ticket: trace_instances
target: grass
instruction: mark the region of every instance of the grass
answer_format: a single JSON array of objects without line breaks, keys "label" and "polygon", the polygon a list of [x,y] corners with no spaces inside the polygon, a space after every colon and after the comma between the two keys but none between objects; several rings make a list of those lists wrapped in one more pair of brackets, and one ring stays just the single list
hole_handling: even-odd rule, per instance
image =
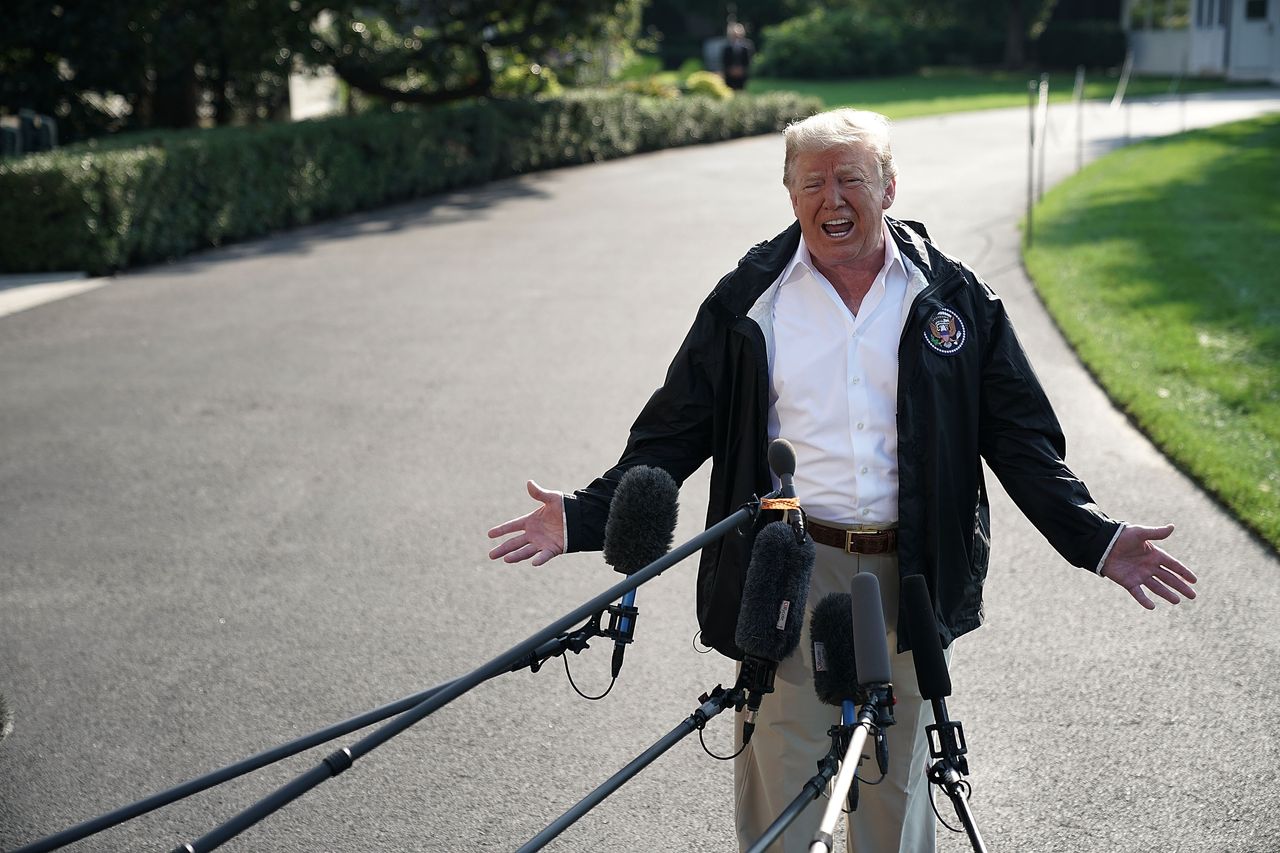
[{"label": "grass", "polygon": [[[981,71],[950,68],[927,69],[916,75],[898,77],[836,81],[757,79],[749,81],[747,90],[752,93],[775,91],[793,91],[822,98],[827,108],[850,106],[878,111],[893,120],[940,113],[1023,106],[1028,102],[1027,81],[1036,75],[1027,72]],[[1142,77],[1130,79],[1126,97],[1138,97],[1171,93],[1171,78]],[[1111,99],[1119,79],[1095,74],[1086,76],[1085,96],[1091,99]],[[1074,85],[1074,72],[1050,75],[1050,102],[1070,100]],[[1192,79],[1179,81],[1177,91],[1192,92],[1220,89],[1226,86],[1222,81]]]},{"label": "grass", "polygon": [[1035,212],[1035,246],[1025,254],[1026,265],[1052,314],[1081,357],[1119,406],[1180,466],[1276,548],[1280,548],[1280,113],[1261,118],[1136,145],[1106,156],[1050,192]]}]

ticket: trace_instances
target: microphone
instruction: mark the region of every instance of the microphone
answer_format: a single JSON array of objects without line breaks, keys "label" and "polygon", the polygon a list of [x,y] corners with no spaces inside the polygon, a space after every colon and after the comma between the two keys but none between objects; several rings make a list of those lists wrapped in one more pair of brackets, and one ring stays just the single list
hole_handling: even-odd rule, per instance
[{"label": "microphone", "polygon": [[920,575],[911,575],[904,579],[903,584],[909,633],[918,681],[922,697],[929,700],[940,699],[951,695],[952,687],[925,578]]},{"label": "microphone", "polygon": [[855,660],[859,690],[865,692],[887,685],[892,681],[890,659],[887,644],[887,635],[878,580],[875,575],[865,571],[854,576],[851,583],[851,613],[853,624]]},{"label": "microphone", "polygon": [[960,721],[950,721],[944,698],[951,695],[952,686],[937,627],[933,608],[926,581],[922,575],[913,575],[904,579],[903,585],[909,634],[917,677],[922,697],[932,701],[935,723],[927,727],[932,757],[943,760],[961,774],[966,776],[969,772],[966,759],[967,747]]},{"label": "microphone", "polygon": [[767,456],[769,467],[779,478],[781,485],[779,498],[786,499],[796,498],[796,494],[793,481],[794,475],[797,465],[797,457],[793,445],[785,439],[774,439],[769,446]]},{"label": "microphone", "polygon": [[747,711],[743,731],[743,743],[749,742],[755,727],[755,719],[764,695],[773,691],[777,664],[792,654],[799,643],[810,581],[816,556],[816,547],[811,539],[798,540],[793,528],[784,520],[764,525],[756,537],[746,575],[735,634],[735,643],[744,653],[739,681],[748,692]]},{"label": "microphone", "polygon": [[[666,554],[672,545],[678,512],[678,488],[671,476],[662,468],[637,466],[627,470],[623,475],[612,499],[605,528],[603,551],[605,561],[617,571],[627,575],[633,574]],[[618,605],[621,613],[615,616],[615,645],[611,668],[612,677],[616,679],[622,666],[626,645],[632,642],[637,612],[634,607],[635,590],[629,590]]]},{"label": "microphone", "polygon": [[951,682],[926,581],[922,575],[910,575],[903,580],[903,592],[911,647],[922,697],[932,701],[935,723],[926,727],[932,763],[926,770],[930,784],[938,785],[949,797],[975,852],[986,853],[985,844],[968,804],[969,784],[962,778],[968,775],[967,746],[960,721],[949,719],[944,698],[951,694]]},{"label": "microphone", "polygon": [[857,694],[858,679],[855,654],[851,597],[849,593],[830,593],[822,599],[814,609],[810,621],[810,637],[814,666],[814,688],[820,702],[844,709],[844,725],[852,724],[854,698]]}]

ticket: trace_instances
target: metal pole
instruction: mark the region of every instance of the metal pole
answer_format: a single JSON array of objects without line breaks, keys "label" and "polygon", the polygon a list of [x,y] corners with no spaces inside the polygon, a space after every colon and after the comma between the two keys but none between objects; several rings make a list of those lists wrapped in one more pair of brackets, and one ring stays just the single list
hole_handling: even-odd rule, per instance
[{"label": "metal pole", "polygon": [[811,844],[809,853],[831,853],[832,845],[832,835],[837,821],[844,808],[844,804],[853,780],[869,730],[872,724],[867,710],[869,706],[864,706],[832,789],[818,829]]},{"label": "metal pole", "polygon": [[215,849],[328,779],[345,772],[355,761],[481,683],[510,669],[514,664],[525,659],[545,642],[585,619],[598,613],[629,591],[638,587],[755,515],[758,505],[747,505],[718,523],[559,619],[536,634],[468,674],[455,680],[433,696],[354,744],[330,755],[313,768],[195,841],[176,847],[172,853],[203,853]]},{"label": "metal pole", "polygon": [[1042,200],[1045,192],[1045,162],[1047,145],[1049,76],[1046,72],[1041,77],[1039,87],[1039,109],[1040,123],[1039,146],[1039,182],[1037,200]]},{"label": "metal pole", "polygon": [[1084,65],[1077,66],[1073,98],[1076,108],[1076,128],[1077,132],[1076,147],[1076,172],[1080,171],[1083,164],[1083,143],[1084,133],[1083,129],[1084,117],[1083,105],[1084,101],[1085,70]]},{"label": "metal pole", "polygon": [[516,853],[532,853],[541,849],[584,815],[686,736],[705,725],[706,721],[724,711],[734,700],[734,692],[721,690],[717,692],[689,717],[656,743],[595,789],[519,849]]},{"label": "metal pole", "polygon": [[437,686],[250,757],[241,761],[151,796],[17,849],[11,853],[46,853],[60,848],[179,800],[284,759],[412,708],[449,686],[451,682]]},{"label": "metal pole", "polygon": [[1034,168],[1034,160],[1036,141],[1035,103],[1037,88],[1036,80],[1028,80],[1029,104],[1029,134],[1026,213],[1026,229],[1024,237],[1025,247],[1030,248],[1033,243]]}]

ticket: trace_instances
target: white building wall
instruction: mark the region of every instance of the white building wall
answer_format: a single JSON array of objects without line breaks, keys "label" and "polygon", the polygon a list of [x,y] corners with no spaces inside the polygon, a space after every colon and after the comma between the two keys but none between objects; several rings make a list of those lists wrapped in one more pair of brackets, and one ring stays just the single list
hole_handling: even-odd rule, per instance
[{"label": "white building wall", "polygon": [[1130,46],[1134,54],[1133,72],[1140,74],[1167,75],[1176,75],[1184,73],[1189,66],[1191,39],[1191,30],[1132,30],[1128,32]]}]

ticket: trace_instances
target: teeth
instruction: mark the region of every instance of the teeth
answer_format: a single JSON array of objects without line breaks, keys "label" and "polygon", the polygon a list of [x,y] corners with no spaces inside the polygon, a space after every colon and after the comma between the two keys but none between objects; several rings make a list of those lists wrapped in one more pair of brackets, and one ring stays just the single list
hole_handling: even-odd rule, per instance
[{"label": "teeth", "polygon": [[833,226],[852,225],[851,220],[847,219],[835,219],[824,222],[824,226]]}]

